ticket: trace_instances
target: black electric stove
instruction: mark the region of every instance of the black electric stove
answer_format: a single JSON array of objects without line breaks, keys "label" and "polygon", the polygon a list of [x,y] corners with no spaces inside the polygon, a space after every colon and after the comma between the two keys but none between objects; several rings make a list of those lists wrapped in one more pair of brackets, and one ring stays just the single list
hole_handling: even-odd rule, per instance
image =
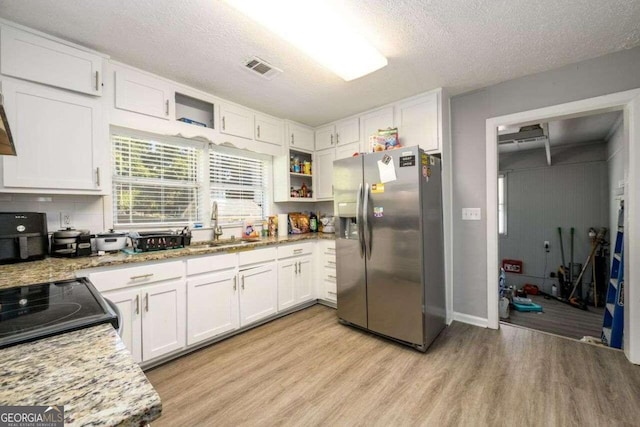
[{"label": "black electric stove", "polygon": [[110,323],[117,329],[118,320],[115,312],[87,279],[80,278],[71,280],[22,286],[0,290],[0,348],[35,340],[104,323]]}]

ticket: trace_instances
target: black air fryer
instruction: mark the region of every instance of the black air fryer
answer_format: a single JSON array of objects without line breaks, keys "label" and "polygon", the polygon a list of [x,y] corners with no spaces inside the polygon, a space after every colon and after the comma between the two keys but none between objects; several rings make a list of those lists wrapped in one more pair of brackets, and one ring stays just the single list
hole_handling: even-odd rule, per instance
[{"label": "black air fryer", "polygon": [[4,264],[25,261],[40,259],[44,258],[48,251],[48,236],[46,214],[42,213],[27,212],[25,213],[0,213],[0,264]]}]

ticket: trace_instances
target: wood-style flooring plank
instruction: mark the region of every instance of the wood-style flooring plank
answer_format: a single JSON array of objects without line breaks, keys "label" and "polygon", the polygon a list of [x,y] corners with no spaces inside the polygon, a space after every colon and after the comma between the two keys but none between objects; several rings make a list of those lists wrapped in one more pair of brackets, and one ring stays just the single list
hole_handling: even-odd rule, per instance
[{"label": "wood-style flooring plank", "polygon": [[163,401],[163,414],[152,426],[268,426],[279,425],[314,426],[453,426],[504,425],[535,426],[636,425],[640,417],[640,367],[629,364],[623,353],[503,324],[498,332],[455,322],[443,332],[425,354],[338,323],[335,310],[316,305],[183,357],[146,372]]}]

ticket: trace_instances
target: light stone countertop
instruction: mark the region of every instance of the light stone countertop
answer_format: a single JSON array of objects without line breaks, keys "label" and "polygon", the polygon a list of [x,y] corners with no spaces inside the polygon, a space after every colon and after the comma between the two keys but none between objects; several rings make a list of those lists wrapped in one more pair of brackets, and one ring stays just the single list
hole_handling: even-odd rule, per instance
[{"label": "light stone countertop", "polygon": [[170,259],[190,256],[230,252],[245,250],[267,246],[310,240],[325,239],[335,240],[335,234],[311,233],[296,235],[290,235],[286,237],[265,238],[258,242],[245,243],[237,246],[227,246],[207,247],[203,244],[194,244],[185,248],[130,254],[123,252],[101,256],[94,256],[78,258],[59,258],[49,257],[41,260],[4,265],[0,265],[0,289],[47,282],[74,279],[76,271],[87,269]]},{"label": "light stone countertop", "polygon": [[144,425],[158,418],[162,410],[161,399],[140,368],[135,362],[111,325],[105,324],[6,348],[0,350],[0,365],[2,374],[0,378],[0,405],[65,405],[65,426],[135,426]]}]

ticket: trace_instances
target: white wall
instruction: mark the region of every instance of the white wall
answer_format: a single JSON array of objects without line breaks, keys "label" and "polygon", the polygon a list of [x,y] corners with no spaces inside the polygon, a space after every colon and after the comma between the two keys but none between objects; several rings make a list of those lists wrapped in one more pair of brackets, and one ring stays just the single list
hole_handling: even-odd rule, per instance
[{"label": "white wall", "polygon": [[[456,96],[451,99],[452,127],[453,195],[453,302],[455,312],[487,319],[487,291],[486,196],[487,192],[486,173],[486,119],[579,100],[640,87],[640,48],[634,48],[544,72],[501,83],[472,92]],[[480,207],[483,213],[482,221],[461,221],[461,211],[462,207]]]},{"label": "white wall", "polygon": [[[619,199],[623,194],[623,188],[619,187],[626,181],[625,171],[628,170],[628,151],[623,142],[624,127],[621,120],[608,141],[607,146],[608,182],[610,199],[609,202],[609,214],[610,218],[609,227],[611,231],[610,237],[612,244],[615,243],[615,235],[617,227],[618,212],[619,206]],[[613,255],[613,251],[611,251],[611,258]]]},{"label": "white wall", "polygon": [[[523,274],[507,274],[507,284],[519,286],[527,283],[536,284],[546,292],[551,293],[551,286],[558,281],[549,277],[549,272],[555,272],[562,263],[557,227],[563,228],[563,240],[566,264],[570,263],[570,228],[575,227],[574,248],[574,263],[583,265],[592,248],[588,233],[589,228],[609,227],[609,192],[607,182],[607,145],[603,142],[552,149],[552,166],[547,166],[545,149],[500,155],[500,170],[506,173],[507,187],[507,235],[499,238],[500,259],[518,259],[523,261]],[[592,275],[588,273],[582,281],[582,296],[586,296],[592,281]],[[550,241],[550,251],[545,253],[543,241]]]}]

